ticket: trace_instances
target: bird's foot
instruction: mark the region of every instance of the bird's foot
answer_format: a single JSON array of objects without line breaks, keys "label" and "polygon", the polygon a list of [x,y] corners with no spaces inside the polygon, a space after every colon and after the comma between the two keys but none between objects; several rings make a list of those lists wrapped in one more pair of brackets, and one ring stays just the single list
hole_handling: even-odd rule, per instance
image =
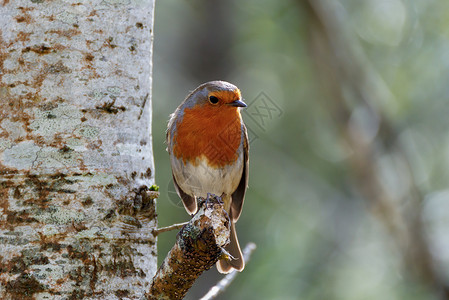
[{"label": "bird's foot", "polygon": [[208,205],[210,201],[214,199],[216,201],[220,204],[223,204],[224,203],[221,196],[217,196],[217,195],[211,193],[207,193],[207,196],[205,200],[205,204],[206,206]]}]

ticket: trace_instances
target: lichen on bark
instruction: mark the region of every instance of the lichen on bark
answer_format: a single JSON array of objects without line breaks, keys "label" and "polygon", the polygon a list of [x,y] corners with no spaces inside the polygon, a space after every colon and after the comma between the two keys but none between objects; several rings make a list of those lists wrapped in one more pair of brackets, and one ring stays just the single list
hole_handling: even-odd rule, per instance
[{"label": "lichen on bark", "polygon": [[147,189],[154,183],[151,132],[151,67],[153,13],[154,1],[82,1],[78,3],[63,1],[5,1],[0,7],[0,137],[0,299],[17,299],[17,295],[38,299],[79,299],[86,297],[93,299],[120,299],[125,295],[132,300],[142,297],[156,269],[156,238],[151,234],[156,225],[155,198]]},{"label": "lichen on bark", "polygon": [[205,271],[209,269],[216,263],[218,259],[227,256],[222,249],[229,243],[230,229],[230,222],[229,217],[223,206],[223,203],[219,197],[212,195],[205,201],[200,201],[200,205],[199,209],[195,215],[180,231],[177,236],[176,243],[169,252],[161,265],[153,279],[149,290],[146,295],[146,299],[155,300],[173,300],[182,299],[198,277]]}]

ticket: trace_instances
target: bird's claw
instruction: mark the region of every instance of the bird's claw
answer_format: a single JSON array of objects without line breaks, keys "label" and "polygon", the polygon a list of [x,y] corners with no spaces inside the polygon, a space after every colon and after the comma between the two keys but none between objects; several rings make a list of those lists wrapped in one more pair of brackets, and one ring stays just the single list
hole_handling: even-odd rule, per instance
[{"label": "bird's claw", "polygon": [[221,196],[218,196],[212,193],[207,193],[207,198],[206,196],[205,203],[206,207],[208,206],[209,202],[212,198],[215,198],[219,204],[224,204],[224,203]]}]

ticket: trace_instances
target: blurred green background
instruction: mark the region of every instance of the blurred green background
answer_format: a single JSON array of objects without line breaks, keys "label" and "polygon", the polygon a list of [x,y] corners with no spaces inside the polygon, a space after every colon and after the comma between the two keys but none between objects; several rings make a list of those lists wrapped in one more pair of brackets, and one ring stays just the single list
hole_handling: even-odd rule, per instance
[{"label": "blurred green background", "polygon": [[[168,117],[191,90],[206,81],[221,79],[238,85],[249,107],[242,114],[250,133],[250,182],[242,215],[237,225],[241,245],[255,241],[257,247],[245,269],[219,299],[449,299],[449,134],[449,1],[417,0],[345,0],[275,1],[164,0],[156,2],[155,21],[153,103],[153,143],[156,166],[156,181],[162,191],[158,203],[159,227],[189,220],[172,185],[170,165],[164,142]],[[214,268],[201,276],[185,299],[200,299],[222,276]],[[174,243],[176,231],[158,237],[160,263]]]}]

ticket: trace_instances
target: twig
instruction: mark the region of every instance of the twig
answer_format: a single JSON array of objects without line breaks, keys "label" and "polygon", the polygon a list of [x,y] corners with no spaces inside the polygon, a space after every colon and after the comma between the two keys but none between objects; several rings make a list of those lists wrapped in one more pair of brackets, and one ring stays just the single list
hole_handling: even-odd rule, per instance
[{"label": "twig", "polygon": [[188,222],[184,222],[182,223],[174,224],[169,226],[156,229],[153,230],[153,235],[156,236],[160,234],[161,233],[178,229],[182,228],[184,225],[188,224]]},{"label": "twig", "polygon": [[149,291],[145,295],[146,299],[155,300],[178,300],[182,299],[193,284],[203,271],[210,269],[223,255],[223,247],[229,243],[230,229],[230,221],[228,215],[223,207],[223,203],[219,197],[215,196],[210,196],[207,201],[202,202],[199,210],[196,214],[178,233],[176,243],[167,255],[162,264],[153,278]]},{"label": "twig", "polygon": [[[209,300],[213,299],[221,293],[225,291],[228,286],[230,285],[237,275],[239,273],[235,270],[232,271],[232,272],[228,274],[213,287],[209,290],[207,294],[200,299],[201,300]],[[256,248],[256,244],[252,243],[248,243],[245,247],[243,251],[244,261],[248,262],[252,253]]]}]

